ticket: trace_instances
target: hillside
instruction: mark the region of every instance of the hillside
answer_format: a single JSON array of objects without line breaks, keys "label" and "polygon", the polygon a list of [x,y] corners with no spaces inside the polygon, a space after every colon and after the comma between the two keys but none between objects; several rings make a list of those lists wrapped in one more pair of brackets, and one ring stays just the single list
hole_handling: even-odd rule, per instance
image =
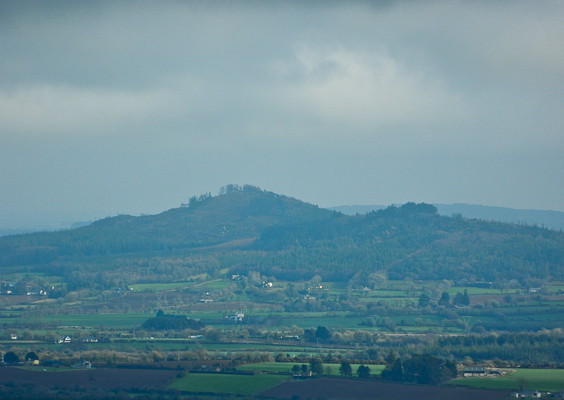
[{"label": "hillside", "polygon": [[12,236],[0,238],[0,266],[7,266],[27,264],[42,264],[56,260],[62,257],[84,257],[114,254],[129,254],[141,252],[170,251],[177,249],[211,246],[234,241],[251,240],[259,236],[265,228],[276,225],[330,218],[333,212],[292,198],[264,191],[252,186],[240,187],[229,185],[220,196],[203,195],[198,198],[191,198],[189,204],[154,215],[137,216],[121,215],[100,220],[89,225],[72,230],[53,232],[44,232]]},{"label": "hillside", "polygon": [[[435,207],[431,205],[408,203],[400,207],[391,207],[364,215],[346,216],[340,214],[329,220],[268,228],[254,246],[271,251],[268,259],[261,262],[266,265],[275,265],[287,274],[293,268],[295,276],[305,272],[320,274],[325,280],[328,275],[343,281],[359,273],[359,280],[367,280],[370,272],[386,273],[390,279],[448,279],[476,281],[499,281],[555,278],[564,278],[564,233],[533,226],[526,226],[439,215]],[[299,269],[295,261],[299,255]]]},{"label": "hillside", "polygon": [[[433,204],[437,209],[440,215],[450,216],[458,214],[466,218],[481,219],[487,221],[493,221],[541,226],[557,230],[564,230],[564,212],[547,210],[513,209],[514,208],[487,206],[461,203],[453,204]],[[331,207],[330,209],[349,215],[363,214],[386,208],[386,206],[380,205],[349,205],[345,206]]]},{"label": "hillside", "polygon": [[349,216],[250,186],[240,187],[230,185],[217,196],[206,195],[190,199],[189,204],[159,214],[136,217],[125,215],[104,219],[74,230],[38,233],[0,238],[0,265],[48,275],[57,274],[79,285],[91,285],[96,278],[103,288],[142,282],[170,281],[184,279],[194,274],[205,273],[216,276],[220,270],[246,274],[252,271],[276,278],[296,281],[318,275],[328,281],[348,281],[361,285],[378,274],[393,279],[453,280],[505,282],[512,280],[534,284],[535,279],[564,278],[564,233],[544,228],[439,215],[434,205],[409,203],[399,207],[393,206],[363,215]]}]

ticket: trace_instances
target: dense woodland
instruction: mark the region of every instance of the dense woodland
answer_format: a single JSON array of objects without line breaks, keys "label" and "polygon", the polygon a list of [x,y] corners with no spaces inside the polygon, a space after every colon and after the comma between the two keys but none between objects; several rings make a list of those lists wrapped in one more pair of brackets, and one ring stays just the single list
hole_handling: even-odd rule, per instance
[{"label": "dense woodland", "polygon": [[257,271],[263,275],[286,280],[305,280],[319,274],[324,281],[349,281],[353,276],[381,272],[390,279],[412,279],[435,280],[506,282],[517,280],[526,286],[535,279],[564,279],[564,233],[537,227],[440,216],[433,205],[409,203],[364,215],[348,216],[249,186],[231,185],[222,189],[219,196],[204,195],[190,200],[187,205],[153,216],[136,217],[124,215],[108,218],[74,230],[18,235],[0,238],[0,268],[21,266],[28,270],[63,276],[69,284],[90,285],[95,281],[98,288],[148,281],[169,281],[202,272],[212,275],[222,268],[229,268],[238,273]]}]

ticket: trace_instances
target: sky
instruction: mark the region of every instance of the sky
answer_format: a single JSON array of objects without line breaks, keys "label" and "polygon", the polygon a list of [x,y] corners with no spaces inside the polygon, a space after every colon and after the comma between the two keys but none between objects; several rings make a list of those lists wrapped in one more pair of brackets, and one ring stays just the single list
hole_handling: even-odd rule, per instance
[{"label": "sky", "polygon": [[243,1],[0,1],[0,228],[24,228],[98,219],[119,214],[155,214],[187,202],[191,196],[209,192],[215,195],[224,184],[249,184],[325,207],[364,204],[397,204],[409,201],[433,203],[467,203],[516,208],[564,211],[564,2],[558,1]]}]

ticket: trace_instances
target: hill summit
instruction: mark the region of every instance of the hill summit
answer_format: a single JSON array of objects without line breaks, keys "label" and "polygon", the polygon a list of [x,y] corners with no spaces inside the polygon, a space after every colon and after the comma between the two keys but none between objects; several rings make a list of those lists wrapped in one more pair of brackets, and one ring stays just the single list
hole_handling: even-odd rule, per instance
[{"label": "hill summit", "polygon": [[0,264],[5,265],[33,264],[54,260],[61,256],[85,256],[172,250],[176,249],[212,246],[233,242],[233,245],[252,242],[268,227],[330,218],[334,212],[293,198],[262,190],[256,186],[246,185],[242,186],[230,184],[220,189],[219,195],[213,196],[209,193],[190,198],[188,203],[156,215],[144,215],[140,216],[120,215],[96,221],[89,225],[72,230],[53,232],[44,232],[11,236],[0,239]]},{"label": "hill summit", "polygon": [[258,238],[266,227],[330,218],[333,212],[289,197],[262,190],[257,187],[249,185],[228,185],[220,189],[220,195],[214,196],[208,193],[197,197],[192,197],[187,204],[182,204],[181,207],[169,210],[157,215],[135,217],[131,216],[119,216],[98,221],[83,229],[111,228],[138,235],[184,243],[187,246],[207,246],[237,240]]}]

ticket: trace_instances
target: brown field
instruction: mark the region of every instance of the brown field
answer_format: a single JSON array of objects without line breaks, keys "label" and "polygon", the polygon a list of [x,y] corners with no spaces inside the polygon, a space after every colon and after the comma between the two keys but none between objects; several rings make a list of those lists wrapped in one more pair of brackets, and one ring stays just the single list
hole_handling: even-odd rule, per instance
[{"label": "brown field", "polygon": [[12,367],[0,368],[0,385],[21,386],[26,385],[43,387],[53,389],[63,389],[70,390],[98,388],[108,390],[120,390],[137,389],[142,390],[161,389],[176,377],[179,371],[169,370],[115,369],[89,369],[55,372],[44,372],[39,366],[37,371],[24,370]]},{"label": "brown field", "polygon": [[260,394],[262,396],[284,399],[296,396],[303,398],[348,399],[361,400],[367,399],[374,400],[465,400],[500,400],[509,398],[509,392],[501,391],[466,389],[454,389],[446,387],[439,387],[397,384],[373,381],[367,381],[329,378],[321,378],[302,381],[285,382]]}]

